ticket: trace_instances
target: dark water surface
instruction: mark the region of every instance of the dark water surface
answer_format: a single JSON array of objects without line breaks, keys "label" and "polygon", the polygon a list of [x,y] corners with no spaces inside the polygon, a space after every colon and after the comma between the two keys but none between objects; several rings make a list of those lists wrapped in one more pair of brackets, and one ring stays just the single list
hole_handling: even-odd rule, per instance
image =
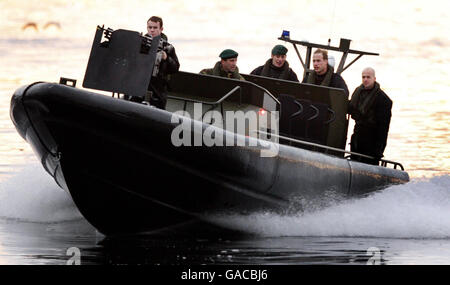
[{"label": "dark water surface", "polygon": [[237,239],[224,239],[216,238],[208,239],[166,238],[147,236],[135,236],[106,238],[99,234],[84,220],[53,224],[29,223],[1,220],[0,225],[1,248],[0,264],[42,264],[65,265],[74,263],[74,248],[79,250],[79,262],[83,265],[105,264],[174,265],[305,265],[328,264],[357,264],[364,265],[374,261],[378,264],[449,264],[450,241],[446,239],[408,239],[336,237],[252,237]]}]

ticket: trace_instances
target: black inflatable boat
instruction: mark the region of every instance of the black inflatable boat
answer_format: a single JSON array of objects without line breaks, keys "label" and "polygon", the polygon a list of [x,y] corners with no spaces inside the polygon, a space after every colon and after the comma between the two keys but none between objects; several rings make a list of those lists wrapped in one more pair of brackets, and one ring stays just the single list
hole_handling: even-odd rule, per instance
[{"label": "black inflatable boat", "polygon": [[[399,163],[384,160],[381,167],[352,161],[344,156],[348,121],[346,114],[347,98],[343,90],[246,75],[246,81],[241,81],[179,71],[171,77],[169,98],[166,110],[113,97],[70,86],[63,80],[60,84],[39,82],[22,87],[14,93],[11,103],[11,117],[20,135],[31,145],[46,171],[53,177],[60,187],[68,191],[84,217],[105,235],[165,230],[177,230],[194,233],[225,228],[208,218],[211,214],[225,212],[249,213],[253,211],[268,210],[281,212],[300,206],[296,203],[302,200],[317,199],[329,192],[345,197],[365,194],[391,185],[409,181],[408,175]],[[254,112],[257,116],[280,115],[268,123],[258,123],[254,130],[247,124],[243,134],[229,126],[225,113],[242,111],[244,115]],[[197,106],[204,106],[199,116],[194,114]],[[219,126],[213,114],[223,116]]]}]

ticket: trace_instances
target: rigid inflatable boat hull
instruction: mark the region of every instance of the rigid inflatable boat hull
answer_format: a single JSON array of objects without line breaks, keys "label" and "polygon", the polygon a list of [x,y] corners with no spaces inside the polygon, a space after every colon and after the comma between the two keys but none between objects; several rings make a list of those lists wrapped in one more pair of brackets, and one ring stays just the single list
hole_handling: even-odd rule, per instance
[{"label": "rigid inflatable boat hull", "polygon": [[[240,146],[226,147],[187,146],[175,147],[171,141],[171,135],[178,122],[172,123],[172,113],[154,108],[58,84],[38,83],[16,90],[11,103],[11,117],[18,131],[32,146],[47,172],[54,177],[57,184],[69,192],[83,216],[103,234],[132,233],[171,228],[200,228],[179,225],[198,225],[205,228],[222,228],[209,219],[209,214],[220,212],[247,212],[261,210],[285,211],[299,199],[317,199],[330,192],[345,196],[358,195],[377,190],[391,184],[408,182],[409,178],[407,172],[376,166],[372,166],[302,149],[280,145],[278,155],[271,157],[261,157],[261,147]],[[225,136],[248,140],[235,134],[224,132]],[[208,125],[194,120],[193,124],[205,129]]]}]

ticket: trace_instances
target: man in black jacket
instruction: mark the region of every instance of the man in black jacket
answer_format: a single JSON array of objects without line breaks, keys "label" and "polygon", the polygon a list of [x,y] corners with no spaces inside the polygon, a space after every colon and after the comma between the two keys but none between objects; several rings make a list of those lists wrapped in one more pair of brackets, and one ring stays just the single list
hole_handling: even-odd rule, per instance
[{"label": "man in black jacket", "polygon": [[328,64],[328,54],[327,50],[317,49],[313,55],[313,65],[314,71],[306,75],[302,82],[302,83],[306,83],[343,89],[348,97],[349,92],[346,84],[343,78],[338,74],[334,73],[333,67]]},{"label": "man in black jacket", "polygon": [[147,22],[147,32],[146,36],[152,37],[161,36],[161,40],[160,40],[154,68],[153,68],[151,80],[148,89],[149,91],[146,96],[145,101],[161,109],[165,109],[167,101],[167,95],[168,75],[174,73],[178,72],[180,65],[174,47],[167,42],[167,36],[162,33],[163,29],[163,21],[160,17],[152,16]]},{"label": "man in black jacket", "polygon": [[299,82],[297,76],[293,70],[289,67],[289,63],[286,60],[286,54],[288,49],[282,45],[276,45],[272,50],[271,54],[271,58],[267,60],[265,64],[254,69],[251,73],[253,75],[263,76],[268,77]]},{"label": "man in black jacket", "polygon": [[370,159],[352,155],[352,159],[371,164],[378,165],[379,160],[383,157],[383,153],[386,146],[391,117],[392,101],[380,88],[380,84],[376,81],[375,72],[373,68],[368,67],[363,70],[362,75],[362,85],[355,89],[350,102],[348,112],[355,121],[355,125],[353,134],[351,138],[351,151],[374,157],[376,159]]}]

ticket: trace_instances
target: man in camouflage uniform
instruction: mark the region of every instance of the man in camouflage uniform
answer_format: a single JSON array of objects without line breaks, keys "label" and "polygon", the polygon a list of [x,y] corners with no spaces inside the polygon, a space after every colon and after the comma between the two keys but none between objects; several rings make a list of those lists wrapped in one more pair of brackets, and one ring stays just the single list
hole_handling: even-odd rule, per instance
[{"label": "man in camouflage uniform", "polygon": [[239,70],[237,66],[237,61],[238,53],[231,49],[223,50],[219,56],[221,60],[217,62],[213,68],[209,69],[204,69],[200,71],[200,74],[210,75],[229,78],[237,79],[242,80],[246,80],[239,74]]}]

